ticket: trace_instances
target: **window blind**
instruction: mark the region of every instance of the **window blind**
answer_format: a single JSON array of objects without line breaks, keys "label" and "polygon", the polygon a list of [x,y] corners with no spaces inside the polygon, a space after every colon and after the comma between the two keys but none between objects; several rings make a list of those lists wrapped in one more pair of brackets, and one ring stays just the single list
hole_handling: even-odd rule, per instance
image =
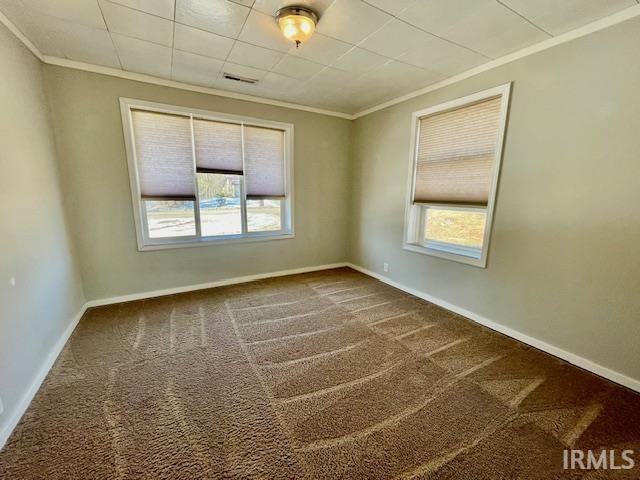
[{"label": "window blind", "polygon": [[420,119],[415,185],[413,201],[417,203],[430,203],[477,206],[487,206],[491,187],[493,168],[496,152],[501,102],[501,95],[474,104],[432,115]]},{"label": "window blind", "polygon": [[245,181],[247,199],[278,198],[285,198],[284,162],[284,131],[260,127],[244,126]]},{"label": "window blind", "polygon": [[215,173],[243,175],[243,170],[241,125],[193,118],[193,122],[196,159],[196,171],[202,173]]},{"label": "window blind", "polygon": [[192,145],[191,122],[189,117],[153,112],[137,110],[131,110],[133,126],[137,165],[141,195],[144,198],[164,200],[195,200],[195,190]]}]

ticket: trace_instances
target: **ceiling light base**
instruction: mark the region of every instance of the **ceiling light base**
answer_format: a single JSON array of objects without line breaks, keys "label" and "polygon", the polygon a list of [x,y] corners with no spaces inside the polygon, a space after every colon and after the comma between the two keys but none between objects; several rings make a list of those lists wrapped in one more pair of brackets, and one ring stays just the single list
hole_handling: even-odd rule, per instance
[{"label": "ceiling light base", "polygon": [[275,17],[284,36],[290,40],[294,41],[297,49],[301,43],[309,39],[315,30],[315,27],[318,21],[318,15],[312,10],[303,6],[288,6],[280,9],[276,12]]}]

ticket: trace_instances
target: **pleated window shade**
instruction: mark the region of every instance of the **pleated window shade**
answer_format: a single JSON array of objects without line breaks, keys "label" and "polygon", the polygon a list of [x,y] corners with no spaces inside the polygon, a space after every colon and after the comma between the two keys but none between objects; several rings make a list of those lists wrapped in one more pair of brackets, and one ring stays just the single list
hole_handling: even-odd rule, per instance
[{"label": "pleated window shade", "polygon": [[247,199],[280,198],[285,198],[284,151],[284,132],[280,130],[259,127],[244,126],[245,181]]},{"label": "pleated window shade", "polygon": [[435,114],[420,119],[414,198],[414,203],[429,203],[476,206],[487,206],[490,193],[496,152],[501,104],[501,95],[474,104]]},{"label": "pleated window shade", "polygon": [[195,190],[190,117],[137,110],[132,110],[132,116],[134,137],[141,196],[148,199],[169,200],[195,200]]},{"label": "pleated window shade", "polygon": [[193,122],[196,157],[196,170],[200,173],[214,173],[243,175],[243,170],[241,125],[193,118]]}]

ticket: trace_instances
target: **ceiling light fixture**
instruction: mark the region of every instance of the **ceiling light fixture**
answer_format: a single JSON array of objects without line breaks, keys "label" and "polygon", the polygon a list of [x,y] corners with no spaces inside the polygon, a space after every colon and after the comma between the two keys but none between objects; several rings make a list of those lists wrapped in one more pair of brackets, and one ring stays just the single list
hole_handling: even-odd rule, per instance
[{"label": "ceiling light fixture", "polygon": [[310,9],[302,6],[288,6],[278,10],[275,15],[282,33],[286,38],[295,42],[297,47],[303,42],[309,39],[313,33],[318,20],[318,15]]}]

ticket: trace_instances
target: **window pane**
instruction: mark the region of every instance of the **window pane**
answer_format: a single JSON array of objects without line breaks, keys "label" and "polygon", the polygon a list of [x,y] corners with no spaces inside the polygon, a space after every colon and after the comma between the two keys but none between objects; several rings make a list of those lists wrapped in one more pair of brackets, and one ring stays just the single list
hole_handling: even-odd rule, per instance
[{"label": "window pane", "polygon": [[248,232],[277,231],[281,230],[281,214],[282,200],[264,199],[262,200],[247,200],[247,212]]},{"label": "window pane", "polygon": [[242,233],[242,223],[240,198],[241,188],[241,176],[237,175],[198,173],[197,177],[200,206],[201,232],[202,236],[212,236],[235,235]]},{"label": "window pane", "polygon": [[483,211],[476,212],[427,208],[424,237],[424,241],[434,241],[464,246],[481,248],[483,243],[484,234],[486,219],[486,213]]},{"label": "window pane", "polygon": [[172,201],[144,200],[147,217],[147,221],[150,238],[162,238],[171,237],[192,236],[196,235],[194,205],[194,201]]}]

